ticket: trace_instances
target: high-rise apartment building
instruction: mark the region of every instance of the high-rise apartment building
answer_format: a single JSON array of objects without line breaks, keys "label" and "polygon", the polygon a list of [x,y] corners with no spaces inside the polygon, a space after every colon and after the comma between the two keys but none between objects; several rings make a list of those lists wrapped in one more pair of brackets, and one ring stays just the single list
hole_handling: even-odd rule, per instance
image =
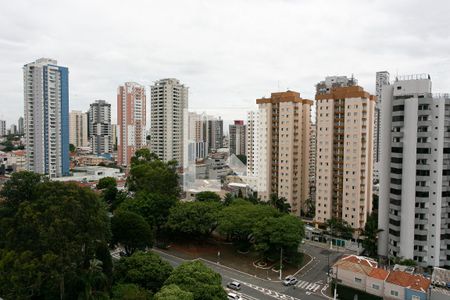
[{"label": "high-rise apartment building", "polygon": [[0,120],[0,137],[5,136],[7,133],[6,125],[6,121],[4,120]]},{"label": "high-rise apartment building", "polygon": [[25,136],[27,169],[34,172],[47,175],[52,178],[65,175],[69,175],[69,101],[68,78],[68,68],[57,65],[57,61],[52,59],[42,58],[28,64],[23,67],[24,77],[24,96]]},{"label": "high-rise apartment building", "polygon": [[18,134],[24,134],[24,119],[23,117],[19,117],[18,122]]},{"label": "high-rise apartment building", "polygon": [[258,176],[257,163],[259,159],[258,155],[257,140],[258,113],[257,111],[249,111],[247,115],[246,141],[247,145],[246,144],[247,154],[247,176],[257,178]]},{"label": "high-rise apartment building", "polygon": [[103,100],[96,100],[95,102],[90,104],[89,115],[89,139],[93,154],[100,155],[109,154],[113,152],[113,140],[111,124],[111,104]]},{"label": "high-rise apartment building", "polygon": [[9,134],[16,135],[18,132],[17,125],[13,124],[12,123],[9,130]]},{"label": "high-rise apartment building", "polygon": [[374,158],[375,168],[380,158],[380,130],[381,122],[380,124],[381,117],[380,110],[381,112],[382,95],[381,91],[383,86],[389,85],[389,80],[390,76],[389,72],[385,71],[376,72],[376,94],[377,100],[375,110],[374,143],[373,142],[374,148]]},{"label": "high-rise apartment building", "polygon": [[246,156],[247,155],[246,150],[246,125],[244,125],[244,121],[242,120],[235,120],[234,123],[229,125],[229,143],[230,155],[233,154],[238,155],[242,155]]},{"label": "high-rise apartment building", "polygon": [[[250,156],[258,177],[258,194],[263,200],[267,200],[272,193],[287,199],[291,206],[291,210],[294,215],[300,215],[301,210],[305,208],[305,203],[309,196],[309,170],[311,107],[313,101],[301,98],[299,93],[291,91],[272,93],[270,98],[256,99],[258,107],[256,142],[254,140],[257,154]],[[249,120],[249,128],[254,126]]]},{"label": "high-rise apartment building", "polygon": [[88,128],[88,114],[82,111],[78,111],[72,110],[69,115],[69,142],[76,147],[89,147]]},{"label": "high-rise apartment building", "polygon": [[[184,135],[188,129],[185,129],[185,122],[188,123],[187,117],[188,99],[188,87],[182,84],[176,79],[170,78],[156,81],[151,87],[151,127],[150,142],[152,151],[161,159],[165,161],[176,160],[180,166],[183,164],[184,152]],[[184,115],[186,112],[186,118]]]},{"label": "high-rise apartment building", "polygon": [[117,159],[119,165],[126,167],[130,166],[131,159],[137,149],[138,150],[146,146],[146,138],[145,134],[146,130],[146,96],[144,86],[134,82],[127,82],[123,85],[119,86],[117,93],[117,128],[118,148]]},{"label": "high-rise apartment building", "polygon": [[379,228],[383,231],[379,232],[378,251],[379,255],[414,260],[421,266],[450,266],[450,94],[432,94],[432,83],[429,75],[412,75],[394,79],[393,83],[383,87],[382,94],[381,117],[381,156],[380,161]]},{"label": "high-rise apartment building", "polygon": [[327,77],[327,78],[316,86],[316,180],[316,207],[315,220],[319,225],[325,223],[328,219],[335,218],[346,221],[356,230],[363,229],[368,216],[372,210],[373,143],[373,135],[375,102],[376,98],[357,85],[355,79],[342,76]]},{"label": "high-rise apartment building", "polygon": [[224,138],[223,131],[223,120],[219,117],[217,118],[213,117],[209,117],[207,122],[208,122],[207,128],[208,132],[208,137],[209,151],[215,151],[221,148],[223,148],[223,142]]},{"label": "high-rise apartment building", "polygon": [[317,143],[316,136],[317,136],[316,131],[316,124],[312,122],[311,126],[310,137],[310,147],[309,168],[309,182],[310,194],[310,198],[313,202],[314,203],[315,202],[316,176],[316,157],[317,151],[316,153],[317,146],[316,141]]},{"label": "high-rise apartment building", "polygon": [[117,129],[117,125],[115,124],[111,124],[112,140],[112,146],[113,151],[116,151],[117,149],[118,140]]}]

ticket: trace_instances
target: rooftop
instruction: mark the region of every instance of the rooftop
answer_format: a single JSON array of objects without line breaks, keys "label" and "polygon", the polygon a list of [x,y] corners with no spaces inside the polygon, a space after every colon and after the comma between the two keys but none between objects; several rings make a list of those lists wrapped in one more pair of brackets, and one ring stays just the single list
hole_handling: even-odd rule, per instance
[{"label": "rooftop", "polygon": [[368,275],[373,271],[373,269],[378,267],[378,265],[376,261],[370,258],[362,256],[353,255],[349,255],[341,259],[334,264],[334,267],[337,267],[339,269],[344,269],[350,271]]},{"label": "rooftop", "polygon": [[431,283],[431,281],[422,275],[416,274],[410,274],[405,272],[399,271],[392,271],[387,278],[386,281],[387,282],[400,286],[410,289],[422,292],[427,292],[428,289]]}]

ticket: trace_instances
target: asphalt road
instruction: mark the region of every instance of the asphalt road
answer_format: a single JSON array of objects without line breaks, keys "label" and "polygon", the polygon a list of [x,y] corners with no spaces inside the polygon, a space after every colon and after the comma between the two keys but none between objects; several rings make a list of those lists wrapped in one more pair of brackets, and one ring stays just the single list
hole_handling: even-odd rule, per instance
[{"label": "asphalt road", "polygon": [[[222,283],[225,288],[227,283],[234,280],[241,283],[241,289],[238,293],[246,300],[264,299],[297,300],[320,300],[327,299],[322,295],[321,291],[327,288],[326,284],[328,265],[328,256],[330,253],[330,265],[342,255],[342,253],[337,253],[312,245],[306,244],[302,244],[302,248],[304,252],[314,257],[313,261],[306,266],[297,276],[299,282],[294,286],[285,287],[279,282],[264,280],[225,266],[215,263],[204,261],[203,262],[222,276]],[[185,260],[158,250],[153,250],[175,267],[180,264]]]}]

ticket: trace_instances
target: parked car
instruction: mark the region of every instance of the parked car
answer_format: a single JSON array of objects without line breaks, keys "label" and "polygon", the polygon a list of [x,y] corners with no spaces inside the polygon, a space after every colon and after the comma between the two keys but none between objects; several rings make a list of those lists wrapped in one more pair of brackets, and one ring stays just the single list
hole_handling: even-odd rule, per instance
[{"label": "parked car", "polygon": [[227,285],[227,287],[233,290],[236,290],[237,291],[241,289],[241,286],[239,282],[233,281],[231,283],[230,281]]},{"label": "parked car", "polygon": [[287,286],[294,285],[298,282],[297,278],[296,278],[293,276],[290,275],[286,277],[283,281],[283,285]]},{"label": "parked car", "polygon": [[227,298],[230,300],[241,300],[242,298],[238,295],[234,293],[228,293]]}]

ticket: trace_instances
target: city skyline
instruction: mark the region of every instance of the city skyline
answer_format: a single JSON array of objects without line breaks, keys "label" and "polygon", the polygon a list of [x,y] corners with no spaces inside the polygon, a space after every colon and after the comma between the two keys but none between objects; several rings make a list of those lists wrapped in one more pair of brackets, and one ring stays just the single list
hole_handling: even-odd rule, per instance
[{"label": "city skyline", "polygon": [[[70,11],[63,25],[55,29],[52,22],[35,19],[49,8],[46,1],[32,11],[22,10],[23,18],[14,18],[18,5],[6,3],[0,13],[0,24],[9,31],[0,32],[1,62],[0,119],[5,119],[8,124],[15,123],[22,113],[23,97],[22,92],[21,65],[40,57],[52,57],[71,69],[70,110],[87,110],[92,100],[103,99],[114,104],[116,87],[125,81],[136,81],[147,88],[160,78],[177,78],[190,87],[191,108],[241,107],[242,115],[235,118],[244,119],[246,110],[255,108],[254,97],[270,96],[272,91],[300,90],[305,98],[314,98],[314,84],[327,75],[354,74],[370,93],[375,94],[374,72],[388,70],[393,78],[398,74],[413,74],[425,71],[434,78],[433,89],[437,92],[445,92],[450,80],[445,74],[450,62],[448,58],[449,43],[443,38],[450,22],[445,16],[446,9],[430,10],[420,1],[397,1],[393,3],[386,1],[353,5],[351,1],[340,3],[327,3],[325,7],[315,2],[296,3],[292,1],[250,2],[230,2],[215,5],[200,2],[145,4],[137,12],[132,5],[119,8],[126,17],[132,14],[145,15],[146,11],[170,11],[175,17],[162,31],[158,25],[164,22],[165,13],[149,18],[128,18],[129,24],[119,20],[107,10],[119,10],[117,2],[98,2],[90,5],[90,10],[79,9],[84,5],[68,3],[51,7],[53,12],[60,15]],[[345,35],[354,37],[349,42],[331,29],[334,24],[345,29]],[[347,6],[347,17],[333,13],[337,6]],[[432,24],[408,21],[423,18],[435,19]],[[116,123],[116,107],[112,106],[112,123]],[[180,32],[181,39],[172,40],[171,35]],[[337,45],[330,54],[329,44]],[[85,20],[84,25],[79,27],[79,19]],[[233,15],[233,22],[226,22]],[[218,43],[221,47],[210,47]],[[96,18],[88,18],[91,13]],[[116,39],[118,34],[124,39]]]}]

